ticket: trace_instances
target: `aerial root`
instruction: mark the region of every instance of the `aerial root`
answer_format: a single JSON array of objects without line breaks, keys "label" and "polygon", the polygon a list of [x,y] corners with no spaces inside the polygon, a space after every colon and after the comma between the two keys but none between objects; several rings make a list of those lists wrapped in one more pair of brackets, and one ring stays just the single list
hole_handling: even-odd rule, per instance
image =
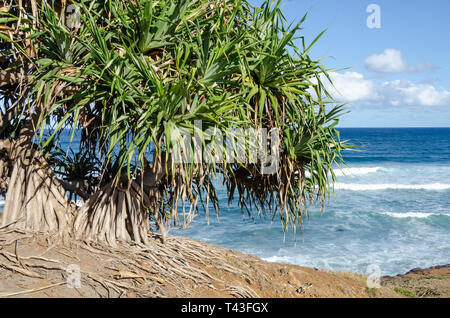
[{"label": "aerial root", "polygon": [[55,176],[42,162],[41,154],[34,150],[28,149],[15,156],[16,159],[12,165],[12,172],[8,182],[8,189],[5,200],[4,212],[0,229],[20,229],[38,232],[59,233],[63,234],[67,232],[70,216],[71,206]]},{"label": "aerial root", "polygon": [[148,208],[150,199],[144,192],[139,190],[133,180],[132,185],[129,189],[122,189],[108,184],[91,197],[79,210],[75,219],[73,228],[77,239],[105,242],[113,247],[117,247],[117,242],[125,242],[145,245],[149,244],[148,236],[150,231],[150,226]]}]

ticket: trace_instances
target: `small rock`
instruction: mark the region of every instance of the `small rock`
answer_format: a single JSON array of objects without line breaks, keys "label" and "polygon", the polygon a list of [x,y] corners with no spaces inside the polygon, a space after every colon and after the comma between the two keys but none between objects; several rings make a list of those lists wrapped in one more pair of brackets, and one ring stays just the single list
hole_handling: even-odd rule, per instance
[{"label": "small rock", "polygon": [[307,283],[299,287],[296,291],[296,292],[300,294],[307,291],[308,289],[312,287],[312,283]]}]

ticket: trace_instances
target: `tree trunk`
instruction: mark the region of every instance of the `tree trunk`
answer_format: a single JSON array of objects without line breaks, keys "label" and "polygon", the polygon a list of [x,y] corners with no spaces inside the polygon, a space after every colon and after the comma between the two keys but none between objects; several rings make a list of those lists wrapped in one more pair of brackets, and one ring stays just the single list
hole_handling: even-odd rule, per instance
[{"label": "tree trunk", "polygon": [[87,201],[78,212],[74,222],[73,228],[76,239],[85,239],[105,242],[112,246],[116,246],[117,241],[130,242],[147,245],[150,228],[149,211],[157,211],[155,217],[161,232],[164,241],[167,233],[164,224],[159,216],[159,210],[156,206],[155,198],[151,197],[142,190],[136,181],[131,181],[128,187],[115,186],[111,184],[108,184],[102,188]]},{"label": "tree trunk", "polygon": [[23,138],[15,141],[4,140],[0,142],[1,148],[8,153],[9,164],[12,172],[8,182],[2,221],[2,228],[15,228],[37,232],[68,233],[71,216],[71,213],[67,212],[71,210],[71,205],[56,177],[38,150],[31,147],[31,143],[26,142]]},{"label": "tree trunk", "polygon": [[100,189],[97,193],[91,195],[80,209],[70,203],[63,186],[50,168],[38,149],[33,149],[30,143],[25,142],[4,140],[0,142],[0,149],[7,152],[11,174],[7,183],[7,190],[1,228],[28,230],[34,232],[57,233],[63,237],[74,234],[77,239],[100,241],[113,246],[117,246],[117,241],[130,242],[147,245],[150,228],[149,212],[153,212],[164,242],[168,233],[159,212],[156,194],[151,192],[145,193],[136,181],[132,181],[128,186],[122,187],[109,184]]},{"label": "tree trunk", "polygon": [[104,242],[112,246],[116,246],[118,241],[135,243],[147,245],[150,228],[149,212],[153,213],[164,242],[168,234],[159,211],[158,192],[154,185],[161,173],[157,173],[145,192],[136,181],[123,180],[119,185],[108,184],[89,197],[81,208],[77,208],[67,197],[65,184],[59,181],[38,149],[33,148],[31,141],[35,134],[31,123],[35,116],[22,129],[21,134],[18,140],[0,140],[0,150],[7,153],[6,158],[11,175],[7,180],[7,188],[1,228],[18,229],[35,232],[58,233],[64,238],[73,233],[77,239],[84,239]]}]

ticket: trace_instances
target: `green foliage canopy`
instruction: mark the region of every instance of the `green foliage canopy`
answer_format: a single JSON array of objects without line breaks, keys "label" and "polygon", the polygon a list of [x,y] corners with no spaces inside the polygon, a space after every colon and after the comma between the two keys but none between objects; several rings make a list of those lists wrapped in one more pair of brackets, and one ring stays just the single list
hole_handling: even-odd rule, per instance
[{"label": "green foliage canopy", "polygon": [[[161,194],[160,199],[166,220],[178,221],[179,203],[189,202],[190,213],[196,213],[199,200],[207,207],[211,202],[218,209],[215,177],[221,174],[231,201],[235,192],[239,194],[239,204],[251,214],[252,206],[264,213],[280,216],[285,228],[299,225],[309,203],[318,201],[322,203],[330,193],[335,178],[333,167],[342,162],[341,151],[348,147],[335,128],[343,107],[334,104],[322,81],[330,80],[320,60],[312,60],[307,53],[321,34],[307,46],[304,38],[299,35],[305,16],[297,25],[288,25],[280,9],[281,1],[266,0],[260,7],[253,7],[243,0],[83,0],[73,3],[81,10],[79,15],[64,15],[54,1],[43,0],[38,5],[38,14],[21,17],[26,40],[14,41],[3,32],[1,56],[11,58],[12,54],[21,55],[31,78],[24,117],[39,114],[36,126],[39,142],[55,170],[68,163],[58,146],[64,128],[73,130],[71,143],[76,131],[81,130],[78,159],[69,162],[82,165],[82,169],[64,167],[61,179],[74,180],[69,171],[77,171],[77,177],[89,183],[85,190],[91,193],[106,183],[117,183],[124,178],[138,179],[159,164],[161,169],[155,184]],[[193,155],[184,163],[174,163],[171,156],[182,133],[195,134],[197,120],[202,120],[202,144],[211,137],[203,132],[212,127],[224,131],[253,128],[279,129],[279,166],[275,174],[262,174],[260,165],[249,163],[218,162],[213,164],[196,162]],[[2,23],[17,26],[18,13],[2,13]],[[25,48],[26,41],[32,41],[33,50]]]}]

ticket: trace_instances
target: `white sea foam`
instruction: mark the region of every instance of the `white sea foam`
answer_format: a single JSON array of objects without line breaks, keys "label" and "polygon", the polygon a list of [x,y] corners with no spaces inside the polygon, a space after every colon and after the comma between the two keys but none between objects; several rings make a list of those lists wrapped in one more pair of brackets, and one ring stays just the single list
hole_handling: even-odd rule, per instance
[{"label": "white sea foam", "polygon": [[335,189],[340,190],[365,191],[371,191],[392,189],[405,190],[435,190],[433,191],[441,190],[445,190],[450,189],[450,184],[435,183],[431,184],[364,184],[342,183],[335,183]]},{"label": "white sea foam", "polygon": [[442,215],[440,214],[433,213],[415,212],[382,212],[381,214],[387,215],[396,218],[427,218],[433,215]]},{"label": "white sea foam", "polygon": [[286,256],[275,256],[275,255],[273,256],[262,258],[263,260],[269,262],[286,263],[293,263],[292,257]]},{"label": "white sea foam", "polygon": [[[334,172],[336,176],[347,176],[364,175],[381,171],[384,171],[388,169],[386,168],[380,167],[376,166],[378,167],[363,167],[347,168],[335,169]],[[307,171],[305,173],[306,177],[310,177],[310,173],[311,172]]]},{"label": "white sea foam", "polygon": [[343,168],[335,171],[335,175],[338,176],[344,176],[361,175],[365,175],[371,173],[375,173],[386,169],[382,167],[359,167],[357,168]]}]

